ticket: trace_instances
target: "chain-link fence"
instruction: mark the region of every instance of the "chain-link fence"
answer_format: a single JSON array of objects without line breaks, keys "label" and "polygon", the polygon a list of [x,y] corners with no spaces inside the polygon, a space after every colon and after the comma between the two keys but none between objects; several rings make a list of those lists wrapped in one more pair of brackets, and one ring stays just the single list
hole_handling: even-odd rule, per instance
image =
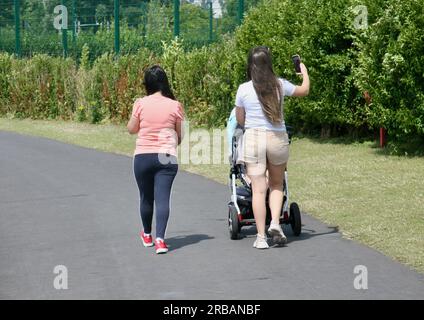
[{"label": "chain-link fence", "polygon": [[88,48],[92,59],[106,52],[113,52],[123,54],[132,53],[142,48],[147,48],[158,53],[162,47],[162,41],[168,41],[177,36],[183,40],[183,44],[188,48],[197,47],[219,40],[224,34],[233,32],[237,25],[241,23],[243,16],[247,9],[257,4],[258,0],[0,0],[0,50],[26,57],[41,53],[59,56],[63,55],[79,58],[85,44]]}]

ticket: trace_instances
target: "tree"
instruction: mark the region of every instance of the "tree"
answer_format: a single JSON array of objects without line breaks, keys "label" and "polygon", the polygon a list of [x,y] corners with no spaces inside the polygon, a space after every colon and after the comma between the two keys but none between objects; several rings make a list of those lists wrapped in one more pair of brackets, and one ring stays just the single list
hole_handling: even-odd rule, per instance
[{"label": "tree", "polygon": [[14,22],[14,13],[13,0],[4,0],[0,5],[0,27],[8,26],[12,26]]},{"label": "tree", "polygon": [[105,23],[108,18],[109,18],[108,14],[108,10],[105,4],[98,4],[96,8],[95,19],[96,17],[96,22],[101,23]]},{"label": "tree", "polygon": [[181,33],[182,37],[191,41],[205,41],[208,39],[209,29],[209,12],[200,6],[188,3],[181,6]]}]

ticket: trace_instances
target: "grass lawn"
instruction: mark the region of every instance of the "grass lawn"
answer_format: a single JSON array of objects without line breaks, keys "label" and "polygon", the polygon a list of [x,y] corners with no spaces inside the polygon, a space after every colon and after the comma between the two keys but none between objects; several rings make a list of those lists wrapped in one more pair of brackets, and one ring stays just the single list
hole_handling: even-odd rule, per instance
[{"label": "grass lawn", "polygon": [[[289,168],[291,199],[299,203],[302,211],[306,212],[333,226],[338,226],[345,237],[356,240],[376,249],[389,256],[412,267],[420,272],[424,272],[424,157],[403,157],[387,155],[376,148],[373,142],[353,143],[346,144],[335,139],[327,140],[316,140],[308,138],[299,138],[294,140],[291,146]],[[131,156],[136,138],[127,134],[125,126],[109,125],[94,125],[83,123],[55,121],[15,120],[0,118],[0,130],[16,131],[20,133],[45,137],[100,150]],[[228,165],[181,165],[182,169],[208,177],[222,183],[227,183]]]}]

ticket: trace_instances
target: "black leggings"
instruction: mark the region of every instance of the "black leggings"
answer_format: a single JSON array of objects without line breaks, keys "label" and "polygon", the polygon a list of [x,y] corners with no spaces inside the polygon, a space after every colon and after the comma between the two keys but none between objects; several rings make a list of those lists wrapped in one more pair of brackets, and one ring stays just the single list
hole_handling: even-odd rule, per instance
[{"label": "black leggings", "polygon": [[[164,239],[169,215],[170,208],[169,204],[172,185],[178,170],[178,165],[175,157],[156,153],[150,153],[148,154],[139,154],[134,157],[134,172],[139,190],[140,198],[140,213],[145,233],[150,234],[152,230],[153,206],[155,203],[156,215],[156,237]],[[164,164],[165,157],[168,162]]]}]

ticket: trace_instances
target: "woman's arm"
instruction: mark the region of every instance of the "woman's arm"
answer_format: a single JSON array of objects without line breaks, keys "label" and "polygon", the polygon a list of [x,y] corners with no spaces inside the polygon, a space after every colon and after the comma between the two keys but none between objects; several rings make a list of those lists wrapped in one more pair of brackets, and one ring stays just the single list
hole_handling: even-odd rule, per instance
[{"label": "woman's arm", "polygon": [[176,112],[175,131],[176,132],[178,141],[177,140],[178,145],[180,145],[184,137],[184,124],[185,114],[183,106],[179,103],[178,104]]},{"label": "woman's arm", "polygon": [[241,107],[236,106],[236,117],[237,121],[240,126],[244,127],[245,123],[245,109]]},{"label": "woman's arm", "polygon": [[140,128],[140,124],[139,119],[133,116],[132,115],[127,125],[128,132],[131,134],[137,134],[139,132]]},{"label": "woman's arm", "polygon": [[178,145],[180,145],[182,141],[184,135],[183,128],[183,121],[179,119],[176,122],[175,126],[175,130],[177,134],[178,140]]},{"label": "woman's arm", "polygon": [[140,121],[139,117],[140,113],[140,107],[141,107],[139,98],[134,103],[131,114],[130,119],[127,124],[127,129],[130,134],[136,134],[139,132],[140,128]]},{"label": "woman's arm", "polygon": [[308,73],[306,66],[302,63],[300,65],[301,70],[301,74],[303,78],[303,81],[301,86],[296,86],[295,89],[293,96],[296,97],[304,97],[308,95],[309,93],[310,85],[310,81]]}]

